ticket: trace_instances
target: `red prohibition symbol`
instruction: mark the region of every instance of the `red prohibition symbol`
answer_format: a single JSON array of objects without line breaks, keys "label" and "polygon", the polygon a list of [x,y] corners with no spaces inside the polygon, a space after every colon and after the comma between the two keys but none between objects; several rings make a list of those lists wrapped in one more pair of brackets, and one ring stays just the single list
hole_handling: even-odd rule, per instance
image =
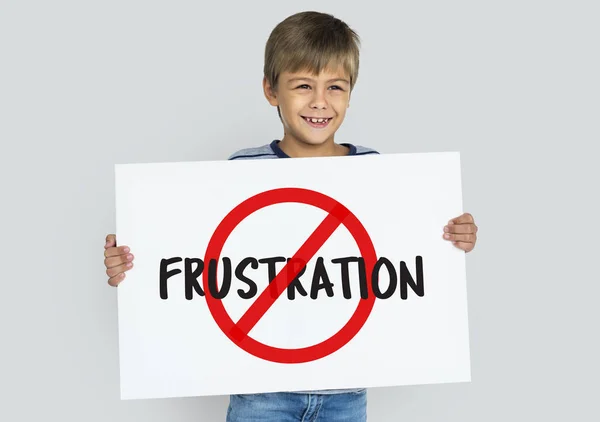
[{"label": "red prohibition symbol", "polygon": [[[248,334],[300,271],[288,268],[293,261],[308,263],[315,254],[340,225],[344,225],[353,237],[365,262],[366,273],[369,277],[377,261],[376,253],[369,234],[355,215],[338,201],[324,194],[311,190],[299,188],[280,188],[260,193],[249,198],[234,208],[220,223],[211,237],[207,248],[204,263],[214,258],[218,264],[224,244],[232,232],[246,217],[263,208],[280,203],[300,203],[317,207],[325,211],[327,216],[278,274],[265,290],[257,298],[237,323],[233,321],[225,309],[222,300],[215,298],[208,294],[205,297],[210,311],[215,321],[226,336],[236,345],[247,352],[259,358],[278,363],[304,363],[320,359],[337,351],[349,342],[360,330],[370,315],[375,301],[370,280],[367,284],[369,290],[368,299],[362,299],[351,317],[341,329],[326,340],[312,346],[300,348],[280,348],[267,345],[252,338]],[[203,283],[205,291],[209,291],[208,282],[208,270],[203,273]]]}]

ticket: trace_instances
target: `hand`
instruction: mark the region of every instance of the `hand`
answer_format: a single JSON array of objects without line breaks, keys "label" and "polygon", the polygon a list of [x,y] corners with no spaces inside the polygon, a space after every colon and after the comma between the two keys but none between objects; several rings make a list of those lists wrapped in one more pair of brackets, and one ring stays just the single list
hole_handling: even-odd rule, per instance
[{"label": "hand", "polygon": [[474,222],[473,216],[469,213],[465,213],[449,221],[447,226],[444,227],[444,239],[451,241],[458,248],[466,252],[470,252],[474,249],[477,238],[476,234],[478,229]]},{"label": "hand", "polygon": [[126,275],[125,272],[129,270],[133,267],[133,262],[134,256],[129,253],[129,247],[125,246],[116,247],[116,237],[113,233],[106,236],[105,250],[104,253],[105,258],[104,263],[106,267],[106,273],[109,277],[108,284],[115,287],[121,282],[122,282]]}]

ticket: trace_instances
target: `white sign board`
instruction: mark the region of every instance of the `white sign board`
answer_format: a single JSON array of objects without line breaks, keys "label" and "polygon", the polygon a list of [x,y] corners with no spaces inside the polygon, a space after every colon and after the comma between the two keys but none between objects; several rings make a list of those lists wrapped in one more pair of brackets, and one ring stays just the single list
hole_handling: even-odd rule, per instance
[{"label": "white sign board", "polygon": [[425,153],[289,159],[116,165],[117,242],[129,246],[135,257],[134,266],[118,289],[121,395],[122,399],[153,398],[368,387],[470,381],[470,365],[464,252],[442,238],[444,224],[463,213],[459,153]]}]

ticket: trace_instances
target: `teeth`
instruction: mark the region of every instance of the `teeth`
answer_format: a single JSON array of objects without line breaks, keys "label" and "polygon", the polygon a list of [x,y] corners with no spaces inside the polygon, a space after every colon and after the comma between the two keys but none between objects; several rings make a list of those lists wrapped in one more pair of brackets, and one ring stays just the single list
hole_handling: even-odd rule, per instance
[{"label": "teeth", "polygon": [[321,123],[326,122],[329,120],[327,119],[321,119],[323,118],[319,119],[318,119],[311,118],[307,119],[314,123]]}]

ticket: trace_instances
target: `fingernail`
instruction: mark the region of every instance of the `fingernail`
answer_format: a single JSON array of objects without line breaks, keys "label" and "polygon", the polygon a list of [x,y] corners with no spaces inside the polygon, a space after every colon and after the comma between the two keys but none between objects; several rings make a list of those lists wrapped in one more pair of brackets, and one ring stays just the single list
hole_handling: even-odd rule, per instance
[{"label": "fingernail", "polygon": [[131,260],[133,259],[133,255],[132,254],[128,254],[126,257],[127,260]]},{"label": "fingernail", "polygon": [[455,223],[453,221],[449,221],[448,224],[448,225],[452,225]]},{"label": "fingernail", "polygon": [[444,229],[445,232],[449,232],[449,227],[447,226],[445,226]]},{"label": "fingernail", "polygon": [[450,237],[450,235],[448,234],[444,234],[444,238],[449,239]]},{"label": "fingernail", "polygon": [[126,265],[126,267],[131,268],[133,264],[130,262],[129,261]]},{"label": "fingernail", "polygon": [[105,244],[105,248],[106,247],[111,243],[107,240]]},{"label": "fingernail", "polygon": [[127,247],[123,247],[122,251],[125,253],[127,253],[131,250]]}]

